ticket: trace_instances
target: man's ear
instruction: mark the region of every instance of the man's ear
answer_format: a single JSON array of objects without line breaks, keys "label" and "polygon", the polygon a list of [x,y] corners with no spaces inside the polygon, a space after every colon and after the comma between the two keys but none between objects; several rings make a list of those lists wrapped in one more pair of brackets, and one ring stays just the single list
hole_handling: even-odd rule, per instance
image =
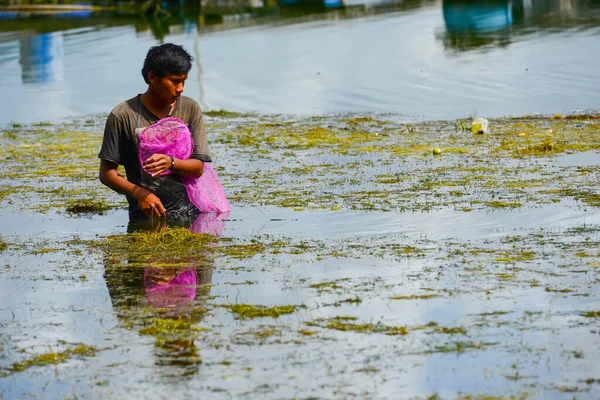
[{"label": "man's ear", "polygon": [[156,82],[158,79],[157,75],[152,71],[149,71],[148,74],[148,81],[153,84],[156,83]]}]

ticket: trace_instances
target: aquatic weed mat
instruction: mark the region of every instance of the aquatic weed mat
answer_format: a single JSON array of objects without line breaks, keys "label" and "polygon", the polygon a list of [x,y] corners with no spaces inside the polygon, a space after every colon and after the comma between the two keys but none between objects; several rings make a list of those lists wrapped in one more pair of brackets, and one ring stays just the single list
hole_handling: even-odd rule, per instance
[{"label": "aquatic weed mat", "polygon": [[[593,116],[511,118],[492,120],[489,134],[473,135],[466,120],[406,123],[390,117],[367,117],[363,116],[296,118],[281,116],[258,116],[228,113],[206,118],[208,136],[213,150],[214,164],[234,205],[268,205],[298,209],[317,208],[394,211],[421,211],[450,208],[467,212],[475,209],[537,206],[574,198],[579,204],[596,206],[600,203],[595,192],[598,173],[598,165],[576,166],[561,164],[561,155],[600,150],[599,120]],[[103,119],[97,116],[60,124],[11,125],[0,131],[0,169],[4,178],[0,181],[0,202],[16,207],[45,212],[52,210],[77,215],[88,213],[103,213],[112,208],[125,208],[125,200],[98,183],[98,153],[102,137]]]},{"label": "aquatic weed mat", "polygon": [[3,174],[0,184],[0,202],[18,210],[32,210],[38,212],[56,211],[75,214],[84,213],[103,213],[112,208],[124,206],[123,198],[113,195],[98,184],[99,161],[97,157],[100,145],[104,123],[101,117],[90,117],[59,124],[41,123],[23,125],[13,124],[0,130],[0,170]]},{"label": "aquatic weed mat", "polygon": [[[45,299],[48,292],[39,281],[64,290],[78,281],[92,287],[104,282],[108,290],[110,308],[101,295],[70,308],[56,295],[37,305],[34,314],[20,315],[19,301],[30,305],[35,296],[13,301],[11,325],[4,325],[7,334],[3,373],[17,384],[20,376],[54,382],[48,373],[57,367],[65,377],[86,377],[74,371],[72,363],[94,363],[94,373],[105,394],[121,389],[150,387],[144,380],[123,383],[118,375],[138,376],[129,371],[141,362],[170,390],[184,378],[188,387],[207,393],[251,397],[261,396],[293,397],[293,393],[343,398],[349,396],[388,398],[398,384],[417,399],[448,390],[449,380],[460,380],[460,393],[509,393],[513,395],[576,393],[588,394],[596,391],[597,323],[600,313],[597,291],[598,279],[600,225],[583,225],[568,229],[522,229],[511,235],[489,235],[484,238],[434,240],[403,235],[325,240],[253,235],[243,238],[222,238],[193,234],[182,228],[117,235],[97,239],[17,244],[6,241],[7,277],[19,287],[33,281]],[[201,279],[196,283],[194,299],[181,307],[153,307],[143,289],[146,268],[194,268]],[[71,349],[84,344],[95,349],[83,357],[74,357]],[[56,332],[79,332],[79,340],[68,341]],[[132,360],[125,354],[150,350],[151,354]],[[83,317],[77,313],[86,314],[87,328],[79,327]],[[81,385],[79,394],[91,389]],[[480,377],[475,383],[469,376]]]},{"label": "aquatic weed mat", "polygon": [[600,145],[597,119],[535,118],[494,120],[490,134],[474,135],[464,127],[464,121],[440,121],[409,124],[394,120],[381,120],[368,117],[340,118],[333,117],[294,121],[257,121],[253,123],[245,119],[216,123],[213,129],[220,133],[211,140],[214,146],[222,146],[229,162],[219,171],[225,181],[232,201],[243,204],[272,205],[297,209],[318,208],[394,211],[424,211],[447,208],[468,212],[473,209],[514,208],[547,204],[573,198],[584,204],[594,204],[598,166],[564,166],[560,161],[563,154],[598,150]]},{"label": "aquatic weed mat", "polygon": [[[565,153],[595,150],[593,128],[577,139],[576,133],[595,125],[595,118],[492,120],[492,132],[484,138],[463,130],[459,121],[411,124],[368,117],[333,117],[309,119],[231,115],[207,119],[216,164],[239,217],[231,219],[223,237],[193,234],[182,228],[93,237],[92,231],[78,237],[43,239],[3,235],[0,247],[6,291],[1,311],[0,368],[3,374],[0,390],[5,396],[43,393],[48,387],[64,397],[117,397],[124,393],[152,393],[161,396],[183,395],[192,391],[214,398],[397,398],[399,387],[405,398],[552,398],[593,397],[600,387],[597,363],[600,305],[598,294],[600,220],[594,211],[595,166],[564,163]],[[146,289],[148,272],[182,274],[191,269],[198,280],[169,297]],[[461,197],[442,186],[426,185],[406,193],[419,174],[448,174],[448,182],[467,173],[461,164],[476,165],[478,175],[466,184]],[[510,166],[516,166],[517,175],[543,180],[541,185],[486,186],[481,183],[508,179]],[[560,123],[572,131],[571,146],[553,136],[560,146],[549,148],[548,135],[558,135]],[[66,200],[48,193],[45,210],[66,212]],[[281,228],[249,229],[250,219],[260,219]],[[13,208],[18,195],[10,193],[3,203]],[[57,177],[48,184],[70,185],[67,177]],[[474,161],[489,157],[488,172]],[[108,202],[120,199],[100,187]],[[501,143],[513,134],[516,145]],[[88,162],[90,170],[98,165],[95,157]],[[389,152],[395,144],[408,150]],[[393,169],[411,171],[397,177]]]}]

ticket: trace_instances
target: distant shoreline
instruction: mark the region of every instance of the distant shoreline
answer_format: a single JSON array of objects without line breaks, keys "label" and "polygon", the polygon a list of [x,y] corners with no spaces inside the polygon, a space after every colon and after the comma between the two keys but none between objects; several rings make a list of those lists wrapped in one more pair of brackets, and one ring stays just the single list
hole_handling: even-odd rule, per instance
[{"label": "distant shoreline", "polygon": [[62,5],[48,4],[36,4],[34,5],[18,5],[0,6],[0,11],[24,12],[31,11],[102,11],[113,10],[116,8],[112,6],[80,5],[82,4],[66,4]]}]

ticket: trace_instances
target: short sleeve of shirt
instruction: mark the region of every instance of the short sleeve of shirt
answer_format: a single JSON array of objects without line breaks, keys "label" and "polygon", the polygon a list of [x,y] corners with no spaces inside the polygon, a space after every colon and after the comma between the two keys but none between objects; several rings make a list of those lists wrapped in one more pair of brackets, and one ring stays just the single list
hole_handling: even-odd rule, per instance
[{"label": "short sleeve of shirt", "polygon": [[193,132],[194,148],[192,153],[191,158],[197,159],[206,162],[212,162],[210,153],[210,149],[206,135],[205,130],[203,116],[199,106],[196,104],[192,120],[190,124],[190,128]]},{"label": "short sleeve of shirt", "polygon": [[98,156],[101,159],[109,161],[117,164],[121,164],[121,143],[120,134],[123,130],[123,123],[112,113],[107,117],[101,149]]}]

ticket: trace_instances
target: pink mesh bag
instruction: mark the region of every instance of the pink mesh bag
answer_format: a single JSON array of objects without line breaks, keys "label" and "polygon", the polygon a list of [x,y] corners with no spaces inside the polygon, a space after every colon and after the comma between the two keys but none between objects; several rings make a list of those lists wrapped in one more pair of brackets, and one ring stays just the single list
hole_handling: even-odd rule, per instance
[{"label": "pink mesh bag", "polygon": [[[138,136],[138,154],[142,165],[152,154],[165,154],[180,159],[189,159],[193,150],[193,138],[186,124],[178,118],[167,117],[146,128]],[[210,164],[205,162],[203,175],[199,177],[184,177],[183,182],[191,202],[203,213],[213,212],[220,213],[230,211],[230,206],[221,183],[216,173]],[[173,171],[164,171],[161,176],[171,174]]]}]

